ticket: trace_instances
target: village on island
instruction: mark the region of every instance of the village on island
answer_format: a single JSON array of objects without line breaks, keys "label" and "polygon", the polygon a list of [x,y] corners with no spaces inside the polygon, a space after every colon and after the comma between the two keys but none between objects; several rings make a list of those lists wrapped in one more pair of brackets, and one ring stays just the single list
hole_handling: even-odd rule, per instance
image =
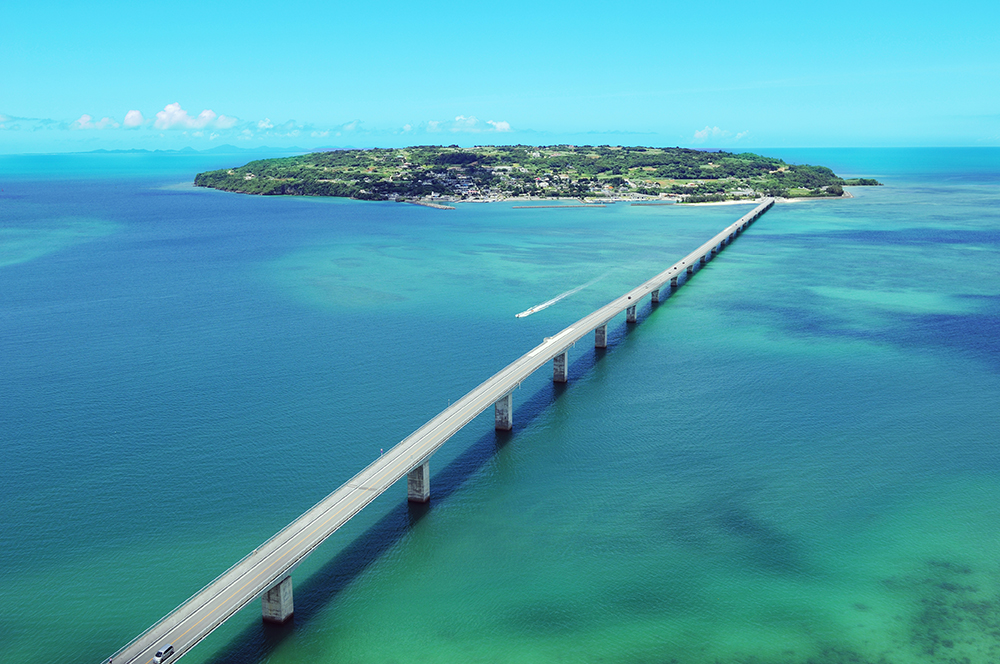
[{"label": "village on island", "polygon": [[879,185],[876,180],[865,178],[842,179],[826,166],[797,165],[751,153],[734,153],[677,148],[593,146],[488,146],[464,148],[429,146],[390,149],[340,150],[253,161],[241,167],[198,173],[193,184],[226,191],[262,195],[331,196],[359,199],[408,202],[446,208],[453,202],[542,201],[576,200],[587,206],[622,201],[651,204],[750,201],[765,196],[779,198],[829,198],[849,196],[843,186]]}]

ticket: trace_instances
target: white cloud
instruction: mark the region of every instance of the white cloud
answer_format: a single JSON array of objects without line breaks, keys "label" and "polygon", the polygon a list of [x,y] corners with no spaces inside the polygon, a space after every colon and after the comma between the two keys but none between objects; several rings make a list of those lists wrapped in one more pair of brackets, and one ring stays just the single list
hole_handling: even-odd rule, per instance
[{"label": "white cloud", "polygon": [[273,139],[290,141],[307,139],[326,140],[341,136],[357,141],[366,137],[409,136],[427,135],[441,140],[448,134],[468,136],[482,134],[491,135],[515,131],[507,121],[483,120],[473,115],[453,115],[447,119],[409,122],[392,129],[369,127],[361,118],[338,124],[316,124],[291,120],[274,120],[269,117],[247,120],[221,115],[210,109],[205,109],[196,114],[176,102],[165,105],[158,113],[129,108],[121,119],[83,114],[73,121],[67,119],[53,120],[15,117],[0,113],[0,129],[6,137],[14,130],[82,131],[93,134],[92,130],[109,130],[103,134],[119,133],[118,145],[143,136],[145,140],[159,138],[196,144],[212,141],[242,141],[244,145]]},{"label": "white cloud", "polygon": [[70,125],[71,129],[81,130],[88,129],[96,129],[115,128],[120,127],[118,123],[108,117],[104,117],[100,121],[94,122],[92,117],[88,114],[84,114]]},{"label": "white cloud", "polygon": [[141,112],[137,110],[129,110],[126,114],[123,123],[124,127],[129,128],[136,128],[141,126],[145,120]]},{"label": "white cloud", "polygon": [[12,116],[0,113],[0,130],[16,131],[23,129],[36,131],[46,129],[66,129],[70,126],[66,122],[61,123],[51,119],[31,118]]},{"label": "white cloud", "polygon": [[[512,132],[510,124],[505,121],[497,121],[489,120],[484,123],[475,116],[458,115],[450,122],[445,122],[433,120],[426,123],[426,131],[431,132],[446,130],[455,133]],[[410,131],[411,125],[406,125],[403,131]]]},{"label": "white cloud", "polygon": [[468,117],[461,115],[455,117],[454,125],[450,128],[452,132],[474,130],[479,121],[475,116],[470,116]]},{"label": "white cloud", "polygon": [[197,117],[190,117],[186,110],[182,109],[179,103],[167,104],[164,110],[157,113],[154,125],[157,129],[200,129],[210,125],[219,117],[224,118],[227,122],[232,119],[219,116],[213,111],[205,108]]},{"label": "white cloud", "polygon": [[295,137],[300,135],[304,131],[309,131],[314,128],[310,125],[302,125],[293,120],[288,120],[283,123],[277,124],[269,118],[265,118],[261,120],[243,125],[244,134],[249,131],[258,137]]},{"label": "white cloud", "polygon": [[710,138],[715,139],[723,138],[729,135],[729,132],[721,129],[717,126],[711,127],[707,126],[702,130],[697,130],[694,132],[693,141],[699,143],[704,142]]},{"label": "white cloud", "polygon": [[717,126],[711,127],[706,125],[704,129],[695,131],[691,142],[702,143],[710,140],[714,141],[729,140],[733,142],[738,141],[749,135],[749,131],[738,132],[735,136],[728,130],[721,129]]}]

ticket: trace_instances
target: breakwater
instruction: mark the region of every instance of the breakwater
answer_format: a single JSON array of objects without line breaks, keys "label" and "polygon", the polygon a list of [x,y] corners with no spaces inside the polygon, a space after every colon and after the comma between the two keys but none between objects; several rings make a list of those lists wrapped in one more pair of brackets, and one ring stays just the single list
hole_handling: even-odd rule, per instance
[{"label": "breakwater", "polygon": [[422,200],[409,200],[405,202],[412,204],[436,209],[447,210],[454,210],[456,207],[448,205]]}]

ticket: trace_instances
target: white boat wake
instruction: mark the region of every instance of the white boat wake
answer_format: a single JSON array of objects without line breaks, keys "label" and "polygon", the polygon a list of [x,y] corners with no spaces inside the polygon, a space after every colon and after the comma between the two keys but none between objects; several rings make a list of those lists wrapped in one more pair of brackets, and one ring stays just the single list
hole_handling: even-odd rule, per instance
[{"label": "white boat wake", "polygon": [[534,306],[526,310],[515,315],[516,318],[523,318],[542,310],[571,295],[572,295],[606,277],[611,272],[607,272],[583,284],[558,295],[550,300]]}]

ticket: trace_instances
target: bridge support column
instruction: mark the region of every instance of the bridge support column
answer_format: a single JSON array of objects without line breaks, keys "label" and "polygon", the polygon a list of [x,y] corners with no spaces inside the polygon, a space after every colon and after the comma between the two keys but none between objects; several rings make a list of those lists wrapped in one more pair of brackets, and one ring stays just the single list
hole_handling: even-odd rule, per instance
[{"label": "bridge support column", "polygon": [[636,316],[636,305],[632,305],[627,308],[626,313],[626,319],[628,323],[635,323],[637,319]]},{"label": "bridge support column", "polygon": [[651,304],[655,304],[659,303],[659,289],[654,289],[656,290],[651,291]]},{"label": "bridge support column", "polygon": [[595,348],[607,348],[607,323],[596,328],[595,329]]},{"label": "bridge support column", "polygon": [[694,267],[692,266],[688,266],[686,270],[688,276],[689,274],[689,276],[693,275],[694,269]]},{"label": "bridge support column", "polygon": [[706,263],[706,256],[703,255],[700,259],[700,263],[701,265],[705,265]]},{"label": "bridge support column", "polygon": [[553,358],[553,382],[564,383],[568,381],[568,360],[567,355],[568,351],[565,351],[559,355],[558,355]]},{"label": "bridge support column", "polygon": [[293,586],[291,576],[286,576],[283,580],[262,595],[262,618],[265,622],[284,623],[293,613]]},{"label": "bridge support column", "polygon": [[427,503],[430,497],[429,466],[429,462],[425,462],[408,473],[407,478],[408,502]]},{"label": "bridge support column", "polygon": [[495,403],[495,429],[499,431],[508,431],[512,430],[513,411],[512,402],[512,393],[509,393]]},{"label": "bridge support column", "polygon": [[677,278],[676,276],[671,278],[670,283],[671,288],[674,289],[678,288],[678,276]]}]

